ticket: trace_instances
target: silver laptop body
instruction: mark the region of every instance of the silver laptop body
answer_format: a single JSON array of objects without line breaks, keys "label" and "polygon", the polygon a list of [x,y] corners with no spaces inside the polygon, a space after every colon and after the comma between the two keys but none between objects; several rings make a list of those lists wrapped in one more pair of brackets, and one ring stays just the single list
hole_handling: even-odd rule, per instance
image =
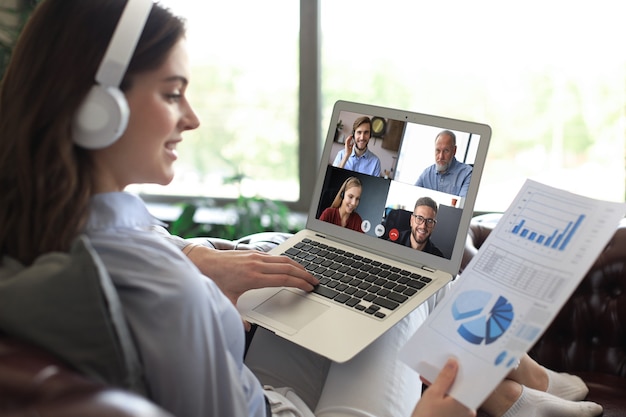
[{"label": "silver laptop body", "polygon": [[[334,106],[305,228],[273,250],[275,254],[288,254],[295,259],[320,263],[317,253],[338,252],[343,260],[345,253],[356,254],[357,264],[367,264],[375,270],[390,268],[402,277],[403,285],[417,291],[401,303],[388,302],[376,294],[375,301],[354,301],[350,294],[335,298],[291,288],[267,288],[249,291],[240,297],[237,307],[245,319],[269,330],[284,338],[337,362],[346,362],[453,279],[458,273],[491,135],[491,128],[484,124],[347,101],[338,101]],[[473,167],[467,195],[454,195],[414,185],[422,171],[434,163],[435,136],[443,130],[455,132],[457,143],[456,159]],[[375,123],[368,149],[380,158],[381,177],[333,167],[333,161],[351,133],[353,121],[362,116],[369,116]],[[393,240],[407,227],[416,199],[423,196],[432,197],[438,204],[437,222],[430,239],[445,255],[437,256],[404,246]],[[363,219],[361,232],[352,230],[319,220],[321,212],[330,205],[344,180],[352,176],[359,178],[362,184],[362,196],[357,211]],[[317,265],[309,264],[306,268],[320,278],[328,277],[339,264],[328,261],[326,271],[317,275]],[[291,249],[295,243],[300,249]]]}]

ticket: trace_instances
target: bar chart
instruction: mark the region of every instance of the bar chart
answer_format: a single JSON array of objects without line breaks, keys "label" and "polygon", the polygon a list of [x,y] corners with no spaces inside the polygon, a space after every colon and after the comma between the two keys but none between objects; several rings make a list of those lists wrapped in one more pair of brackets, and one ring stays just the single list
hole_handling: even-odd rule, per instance
[{"label": "bar chart", "polygon": [[585,207],[574,205],[565,200],[545,194],[538,193],[529,195],[527,199],[522,199],[516,211],[512,217],[512,222],[506,232],[519,238],[543,248],[558,251],[565,251],[574,237],[580,230],[587,216]]},{"label": "bar chart", "polygon": [[585,217],[582,213],[577,219],[568,221],[563,228],[555,228],[546,232],[550,234],[549,235],[540,231],[534,230],[526,226],[526,219],[522,218],[513,228],[511,232],[512,233],[528,240],[547,247],[558,250],[565,250],[569,242],[579,227]]}]

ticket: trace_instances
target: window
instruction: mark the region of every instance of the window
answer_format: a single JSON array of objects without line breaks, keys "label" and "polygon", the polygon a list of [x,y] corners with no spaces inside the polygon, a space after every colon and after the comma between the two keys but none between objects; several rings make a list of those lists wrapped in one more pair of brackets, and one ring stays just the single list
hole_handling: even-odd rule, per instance
[{"label": "window", "polygon": [[[352,1],[314,0],[257,2],[246,0],[203,3],[192,0],[162,0],[187,19],[193,64],[192,101],[202,120],[202,127],[186,136],[175,182],[167,187],[142,187],[142,192],[232,198],[241,193],[295,202],[301,198],[299,210],[306,210],[306,187],[310,186],[319,162],[304,167],[300,148],[309,147],[308,159],[320,156],[301,133],[301,123],[317,124],[316,138],[321,143],[327,132],[332,106],[337,99],[363,101],[486,123],[492,127],[493,135],[476,205],[476,211],[505,211],[526,177],[593,197],[623,201],[626,187],[624,174],[626,87],[626,28],[621,22],[620,2],[600,0],[592,4],[528,1],[523,6],[489,0],[436,2],[357,0]],[[299,107],[318,103],[314,93],[298,91],[311,80],[299,78],[299,55],[310,56],[321,55],[320,115],[314,120],[299,120]],[[321,45],[319,53],[300,39],[300,19],[314,19],[318,9]],[[305,30],[301,36],[316,36]]]},{"label": "window", "polygon": [[527,177],[592,197],[623,201],[625,190],[624,159],[624,119],[626,104],[626,27],[621,23],[618,3],[609,1],[564,3],[532,1],[521,4],[483,0],[475,1],[420,2],[408,0],[341,2],[321,0],[322,49],[324,114],[329,118],[332,102],[338,98],[379,103],[383,105],[486,123],[494,129],[476,206],[477,211],[504,211]]},{"label": "window", "polygon": [[193,0],[164,0],[160,2],[187,19],[188,43],[192,68],[192,79],[188,92],[190,100],[201,121],[200,129],[185,133],[183,145],[178,147],[180,158],[177,163],[175,180],[166,187],[147,185],[135,187],[136,191],[163,196],[171,195],[206,196],[217,198],[236,198],[241,194],[248,196],[259,195],[277,200],[296,201],[299,197],[298,158],[298,53],[299,9],[298,2],[272,0],[264,2],[233,0],[218,2],[201,2]]}]

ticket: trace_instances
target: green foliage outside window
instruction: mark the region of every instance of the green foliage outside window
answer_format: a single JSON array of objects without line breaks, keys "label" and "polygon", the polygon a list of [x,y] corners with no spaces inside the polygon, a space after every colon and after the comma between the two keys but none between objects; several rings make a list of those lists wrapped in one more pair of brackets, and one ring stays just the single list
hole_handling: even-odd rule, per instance
[{"label": "green foliage outside window", "polygon": [[41,0],[0,0],[0,76],[4,74],[5,69],[9,61],[13,47],[28,17],[37,4]]},{"label": "green foliage outside window", "polygon": [[232,213],[234,221],[223,224],[208,224],[195,222],[194,218],[200,206],[199,204],[188,203],[183,206],[180,216],[170,224],[169,229],[170,233],[186,238],[211,236],[231,240],[238,239],[255,233],[268,231],[277,232],[293,232],[297,230],[291,230],[289,223],[289,209],[284,203],[258,197],[246,197],[240,196],[235,202],[223,207],[226,211]]}]

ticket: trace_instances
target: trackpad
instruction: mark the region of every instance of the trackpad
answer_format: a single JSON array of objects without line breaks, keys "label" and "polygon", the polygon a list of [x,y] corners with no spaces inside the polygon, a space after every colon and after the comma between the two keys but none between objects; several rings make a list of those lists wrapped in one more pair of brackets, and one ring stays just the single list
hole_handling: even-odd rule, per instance
[{"label": "trackpad", "polygon": [[275,326],[279,330],[289,334],[293,334],[326,311],[329,307],[323,304],[302,296],[291,291],[283,289],[267,300],[255,308],[253,311],[271,320],[268,324]]}]

